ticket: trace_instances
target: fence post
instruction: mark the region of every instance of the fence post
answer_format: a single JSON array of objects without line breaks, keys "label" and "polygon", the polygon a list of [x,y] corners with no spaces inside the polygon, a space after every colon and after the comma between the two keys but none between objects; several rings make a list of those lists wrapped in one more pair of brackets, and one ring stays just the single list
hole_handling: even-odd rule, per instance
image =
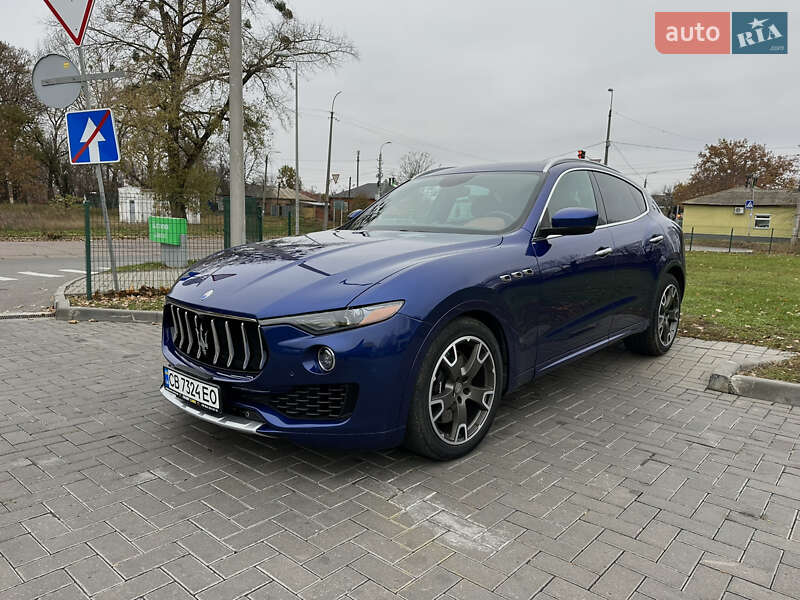
[{"label": "fence post", "polygon": [[230,241],[230,197],[226,198],[223,198],[223,214],[224,212],[223,221],[223,243],[225,250],[231,246]]},{"label": "fence post", "polygon": [[263,210],[261,206],[257,206],[256,210],[257,228],[257,240],[253,240],[258,242],[263,241]]},{"label": "fence post", "polygon": [[92,297],[92,279],[91,256],[91,229],[90,208],[90,204],[85,198],[84,202],[85,232],[85,259],[86,281],[86,290],[87,300],[91,301]]},{"label": "fence post", "polygon": [[732,242],[734,230],[734,228],[731,228],[731,231],[729,241],[729,246],[728,253],[731,253],[732,247]]},{"label": "fence post", "polygon": [[771,250],[773,242],[774,232],[774,228],[772,228],[771,231],[770,239],[769,243],[768,254],[771,254]]},{"label": "fence post", "polygon": [[693,239],[694,231],[694,227],[692,227],[690,235],[690,238],[689,251],[692,251]]},{"label": "fence post", "polygon": [[292,213],[290,208],[287,212],[287,236],[291,236],[292,234]]}]

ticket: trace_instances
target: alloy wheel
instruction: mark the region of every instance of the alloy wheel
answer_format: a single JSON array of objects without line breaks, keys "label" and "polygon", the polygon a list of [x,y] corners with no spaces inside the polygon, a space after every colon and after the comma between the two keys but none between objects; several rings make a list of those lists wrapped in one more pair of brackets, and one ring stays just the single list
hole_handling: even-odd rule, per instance
[{"label": "alloy wheel", "polygon": [[435,432],[441,440],[450,445],[460,445],[467,442],[480,432],[490,413],[496,392],[497,379],[494,360],[491,351],[484,341],[474,336],[464,336],[452,342],[444,351],[439,358],[434,369],[429,390],[429,416]]},{"label": "alloy wheel", "polygon": [[678,289],[674,284],[670,283],[664,290],[660,302],[658,312],[658,324],[657,331],[659,340],[664,347],[669,347],[675,338],[678,328],[678,324],[680,316],[680,295]]}]

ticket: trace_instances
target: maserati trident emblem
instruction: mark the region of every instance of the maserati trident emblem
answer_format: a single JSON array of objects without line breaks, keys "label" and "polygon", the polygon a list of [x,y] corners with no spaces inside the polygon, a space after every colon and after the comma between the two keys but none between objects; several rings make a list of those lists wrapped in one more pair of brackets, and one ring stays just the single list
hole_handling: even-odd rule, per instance
[{"label": "maserati trident emblem", "polygon": [[198,341],[200,355],[201,353],[204,357],[208,350],[208,332],[202,322],[199,322],[196,327],[196,333]]},{"label": "maserati trident emblem", "polygon": [[213,296],[214,291],[215,290],[211,289],[207,291],[200,297],[200,301],[208,299],[212,294]]}]

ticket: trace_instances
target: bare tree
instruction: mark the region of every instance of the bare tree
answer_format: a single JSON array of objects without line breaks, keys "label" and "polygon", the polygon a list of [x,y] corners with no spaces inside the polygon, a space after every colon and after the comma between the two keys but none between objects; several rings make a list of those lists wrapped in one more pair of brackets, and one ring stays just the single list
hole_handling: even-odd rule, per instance
[{"label": "bare tree", "polygon": [[[119,0],[96,10],[93,25],[87,36],[90,67],[104,66],[128,71],[130,78],[108,90],[104,102],[116,107],[123,134],[123,170],[144,185],[150,186],[170,201],[173,214],[185,214],[187,200],[212,193],[217,183],[212,163],[216,145],[227,144],[229,78],[228,59],[228,0]],[[245,87],[245,141],[250,153],[261,152],[271,119],[283,113],[282,99],[290,82],[295,59],[304,73],[331,67],[356,54],[350,41],[318,24],[299,22],[285,3],[277,0],[243,0],[243,79]]]},{"label": "bare tree", "polygon": [[401,157],[399,168],[399,179],[402,181],[407,181],[433,167],[434,161],[429,153],[423,151],[417,152],[413,151],[407,153]]}]

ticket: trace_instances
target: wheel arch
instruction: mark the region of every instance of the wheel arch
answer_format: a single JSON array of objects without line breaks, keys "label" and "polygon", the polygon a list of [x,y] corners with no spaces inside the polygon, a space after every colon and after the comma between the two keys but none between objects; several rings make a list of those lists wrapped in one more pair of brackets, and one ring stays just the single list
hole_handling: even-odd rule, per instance
[{"label": "wheel arch", "polygon": [[681,264],[677,262],[672,263],[667,265],[663,272],[671,275],[675,277],[679,284],[681,294],[681,298],[683,298],[685,292],[686,280],[685,272],[684,268]]},{"label": "wheel arch", "polygon": [[438,335],[445,327],[458,318],[467,317],[475,319],[485,325],[494,335],[501,349],[503,364],[503,393],[507,390],[514,372],[514,349],[510,346],[513,332],[509,331],[510,323],[504,323],[502,318],[492,310],[491,297],[480,299],[473,298],[452,303],[446,308],[447,302],[444,302],[431,313],[436,316],[425,338],[417,349],[416,354],[412,362],[407,385],[406,399],[402,406],[402,415],[407,415],[410,401],[420,366],[431,345]]},{"label": "wheel arch", "polygon": [[500,348],[503,361],[503,393],[508,389],[509,377],[509,351],[507,337],[506,333],[500,321],[492,314],[488,311],[483,309],[473,309],[459,314],[450,319],[448,323],[459,318],[467,317],[477,320],[486,326],[493,334]]}]

